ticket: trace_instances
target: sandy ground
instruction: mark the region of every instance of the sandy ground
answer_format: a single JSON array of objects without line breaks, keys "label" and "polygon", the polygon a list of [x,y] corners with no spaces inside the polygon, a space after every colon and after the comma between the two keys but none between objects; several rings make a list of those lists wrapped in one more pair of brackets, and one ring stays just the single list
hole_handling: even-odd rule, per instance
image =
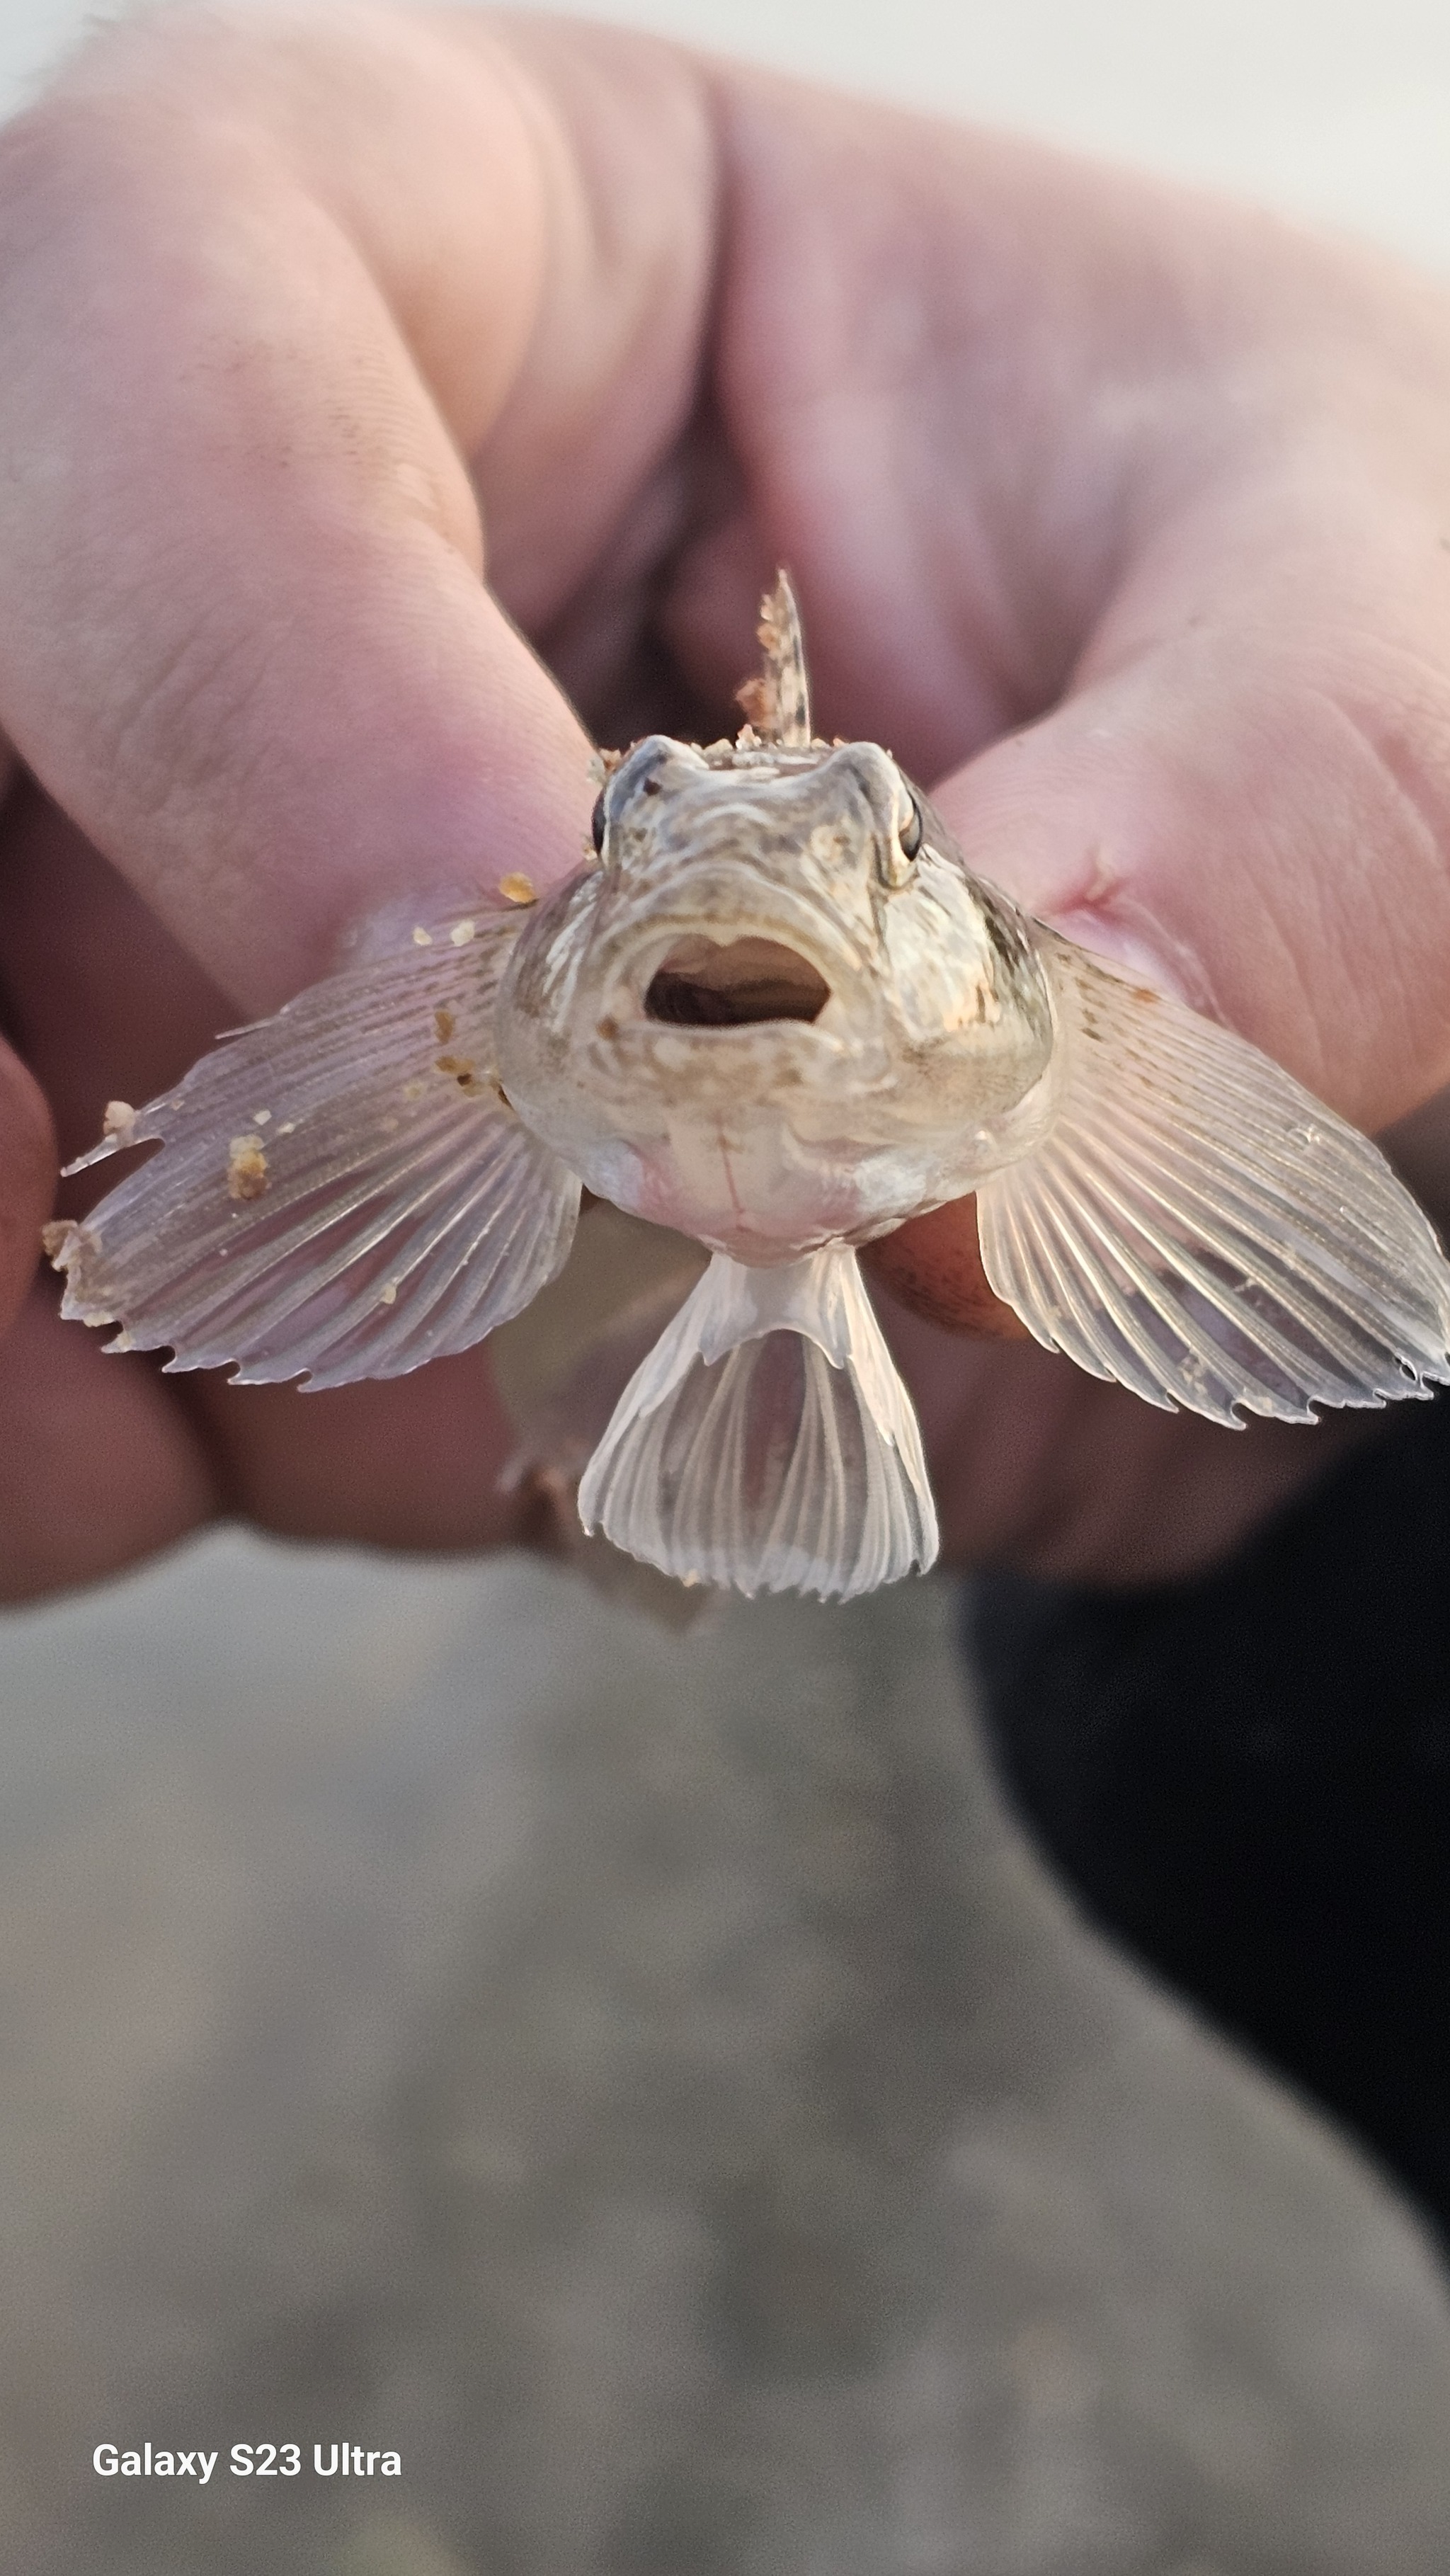
[{"label": "sandy ground", "polygon": [[[849,1612],[743,1604],[705,1634],[673,1640],[526,1566],[397,1572],[224,1541],[87,1606],[17,1619],[8,1636],[3,1942],[13,2015],[0,2143],[6,2444],[3,2513],[21,2566],[73,2576],[332,2570],[342,2576],[1103,2576],[1432,2576],[1450,2543],[1450,2314],[1424,2250],[1391,2202],[1324,2131],[1153,1995],[1077,1925],[1019,1843],[984,1776],[952,1643],[952,1588],[922,1584]],[[149,2439],[179,2447],[284,2438],[399,2448],[406,2474],[395,2486],[98,2483],[91,2446]]]},{"label": "sandy ground", "polygon": [[[1184,2576],[1437,2576],[1450,2561],[1450,2305],[1413,2226],[1341,2143],[1153,1992],[1074,1920],[1005,1817],[980,1757],[947,1585],[920,1585],[843,1614],[778,1603],[671,1640],[529,1566],[402,1567],[217,1539],[125,1586],[0,1627],[4,2086],[0,2101],[0,2515],[6,2564],[38,2576]],[[1111,0],[1099,7],[663,5],[633,15],[806,67],[889,88],[1231,183],[1450,261],[1450,19],[1441,7]],[[0,101],[18,96],[76,15],[43,0],[0,0]],[[222,2448],[210,2488],[95,2479],[93,2444]],[[399,2481],[315,2479],[313,2441],[399,2449]],[[300,2442],[296,2482],[229,2477],[231,2442]]]}]

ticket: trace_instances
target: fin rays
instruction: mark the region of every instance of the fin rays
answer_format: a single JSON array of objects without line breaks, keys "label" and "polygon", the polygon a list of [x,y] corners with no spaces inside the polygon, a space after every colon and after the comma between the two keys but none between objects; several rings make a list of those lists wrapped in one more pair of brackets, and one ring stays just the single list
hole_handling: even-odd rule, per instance
[{"label": "fin rays", "polygon": [[306,1374],[309,1390],[405,1372],[436,1356],[465,1349],[529,1302],[567,1257],[581,1195],[576,1177],[522,1125],[493,1082],[493,1002],[502,960],[519,925],[505,920],[454,938],[447,923],[402,953],[345,972],[302,994],[273,1019],[235,1033],[82,1163],[154,1138],[163,1146],[63,1238],[54,1258],[69,1273],[63,1312],[89,1322],[124,1321],[120,1347],[172,1348],[169,1370],[232,1364],[242,1383],[276,1382]]},{"label": "fin rays", "polygon": [[1043,1343],[1158,1405],[1181,1406],[1237,1427],[1244,1410],[1309,1421],[1315,1405],[1371,1406],[1450,1377],[1450,1277],[1429,1225],[1374,1146],[1243,1041],[1158,996],[1149,999],[1084,953],[1048,933],[1046,953],[1059,1015],[1064,1087],[1056,1123],[1038,1154],[991,1177],[977,1193],[982,1256],[988,1279]]},{"label": "fin rays", "polygon": [[936,1521],[915,1418],[870,1308],[852,1251],[834,1246],[779,1271],[753,1272],[719,1255],[626,1388],[580,1484],[582,1525],[669,1574],[750,1592],[794,1590],[847,1599],[933,1562],[937,1548]]},{"label": "fin rays", "polygon": [[[1335,1391],[1341,1382],[1353,1386],[1368,1357],[1394,1354],[1388,1329],[1368,1336],[1366,1325],[1329,1302],[1308,1280],[1288,1269],[1288,1257],[1302,1264],[1323,1251],[1300,1227],[1285,1219],[1277,1245],[1251,1210],[1240,1220],[1224,1198],[1216,1206],[1210,1194],[1190,1184],[1172,1187],[1149,1171],[1134,1169],[1139,1205],[1104,1170],[1101,1150],[1079,1147],[1071,1151],[1070,1161],[1102,1204],[1112,1209],[1125,1227],[1134,1228],[1165,1264],[1174,1265],[1237,1331],[1247,1333],[1270,1360],[1308,1372],[1314,1367],[1306,1349],[1287,1339],[1251,1302],[1252,1290],[1231,1286],[1184,1247],[1186,1235],[1231,1271],[1250,1275],[1256,1262],[1278,1261],[1273,1297],[1285,1315],[1335,1366],[1314,1372],[1321,1383],[1305,1390],[1332,1404],[1346,1399]],[[1139,1279],[1145,1294],[1155,1294],[1166,1319],[1180,1326],[1180,1310],[1169,1303],[1154,1273]],[[1210,1345],[1201,1352],[1206,1359],[1216,1356]],[[1166,1222],[1153,1222],[1154,1208]]]}]

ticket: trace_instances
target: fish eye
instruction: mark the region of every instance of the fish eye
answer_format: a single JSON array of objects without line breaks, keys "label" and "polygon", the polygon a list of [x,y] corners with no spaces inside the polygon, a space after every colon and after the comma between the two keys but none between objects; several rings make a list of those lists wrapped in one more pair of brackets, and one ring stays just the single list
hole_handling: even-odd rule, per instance
[{"label": "fish eye", "polygon": [[605,836],[606,820],[604,794],[602,790],[594,806],[591,822],[591,836],[593,847],[596,853],[602,853]]},{"label": "fish eye", "polygon": [[889,841],[882,847],[880,865],[884,882],[891,891],[901,891],[912,881],[913,864],[922,846],[924,830],[922,813],[917,798],[902,786],[908,800],[908,811],[896,827],[894,847]]}]

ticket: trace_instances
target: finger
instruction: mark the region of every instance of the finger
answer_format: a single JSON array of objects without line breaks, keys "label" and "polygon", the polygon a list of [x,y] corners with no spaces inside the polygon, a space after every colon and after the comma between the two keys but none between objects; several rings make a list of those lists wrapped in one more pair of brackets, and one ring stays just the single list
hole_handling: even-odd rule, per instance
[{"label": "finger", "polygon": [[[473,894],[520,870],[543,883],[574,863],[590,794],[579,724],[479,579],[485,543],[463,448],[518,538],[508,459],[550,437],[566,464],[601,380],[627,378],[617,436],[556,503],[555,553],[593,545],[657,431],[652,397],[678,401],[682,311],[698,286],[688,227],[661,212],[653,256],[628,212],[596,238],[583,183],[542,100],[478,33],[362,11],[342,31],[266,39],[200,19],[115,34],[0,144],[0,445],[0,721],[44,785],[230,995],[266,1007],[323,967],[341,929],[382,904],[424,889]],[[665,379],[638,341],[643,298]],[[528,369],[549,379],[532,411],[519,390]],[[669,201],[670,117],[658,131]]]},{"label": "finger", "polygon": [[[301,1400],[293,1388],[238,1389],[219,1379],[163,1378],[149,1359],[104,1358],[98,1342],[54,1320],[52,1291],[37,1296],[8,1378],[0,1376],[0,1437],[27,1442],[25,1480],[11,1479],[12,1519],[0,1512],[0,1584],[17,1597],[112,1570],[223,1508],[280,1533],[403,1547],[448,1548],[498,1543],[516,1535],[520,1504],[499,1482],[515,1443],[482,1352],[438,1364],[405,1381]],[[136,1101],[166,1087],[187,1067],[225,1015],[221,997],[136,895],[48,801],[31,788],[13,800],[0,871],[0,941],[27,1057],[51,1088],[68,1152],[92,1141],[108,1085]],[[62,1185],[64,1212],[79,1215],[106,1181],[98,1172]],[[24,1239],[24,1288],[34,1272],[40,1216],[48,1211],[53,1165],[45,1162],[45,1201]],[[81,1425],[86,1406],[97,1407],[94,1439]]]},{"label": "finger", "polygon": [[449,1551],[502,1545],[521,1535],[521,1499],[504,1488],[503,1474],[516,1442],[497,1394],[485,1349],[433,1362],[407,1379],[301,1394],[293,1387],[235,1387],[215,1375],[188,1380],[182,1400],[200,1430],[227,1508],[280,1535],[413,1550]]},{"label": "finger", "polygon": [[147,1362],[106,1356],[96,1341],[59,1322],[51,1284],[36,1285],[0,1349],[0,1454],[9,1462],[0,1482],[0,1599],[19,1600],[97,1580],[180,1540],[214,1516],[218,1498],[204,1449]]},{"label": "finger", "polygon": [[[113,1097],[137,1104],[163,1091],[181,1076],[233,1014],[224,994],[205,976],[137,894],[46,797],[27,783],[13,796],[0,831],[0,956],[4,961],[5,1014],[16,1045],[49,1101],[64,1162],[98,1141],[103,1107]],[[100,1174],[61,1184],[61,1213],[78,1215],[107,1180]]]},{"label": "finger", "polygon": [[1089,647],[1080,684],[1056,712],[982,755],[947,782],[941,800],[971,866],[1074,935],[1149,971],[1253,1039],[1359,1124],[1373,1131],[1414,1108],[1450,1076],[1450,865],[1450,569],[1434,499],[1401,457],[1365,455],[1337,497],[1298,473],[1268,479],[1190,517],[1138,566]]},{"label": "finger", "polygon": [[[722,281],[720,386],[760,534],[805,573],[801,586],[824,729],[882,738],[933,786],[973,865],[1058,921],[1155,969],[1253,1035],[1354,1116],[1380,1123],[1420,1101],[1445,1072],[1450,1028],[1441,1006],[1450,929],[1450,577],[1442,421],[1450,391],[1450,306],[1441,290],[1373,254],[1317,243],[1256,215],[1029,147],[828,101],[800,104],[760,77],[729,83],[723,106],[737,211]],[[703,665],[709,629],[759,566],[740,512],[681,568],[675,618]]]},{"label": "finger", "polygon": [[[12,1044],[0,1040],[0,1337],[8,1329],[34,1278],[40,1252],[40,1230],[53,1211],[58,1155],[51,1109],[28,1058],[23,1014],[19,1008],[16,979],[0,986],[0,1023]],[[5,795],[6,751],[0,739],[0,848],[10,845],[19,797],[16,791]],[[0,882],[0,906],[5,896]]]},{"label": "finger", "polygon": [[32,1073],[11,1049],[0,1041],[0,1335],[22,1304],[38,1263],[41,1228],[50,1214],[56,1175],[56,1155],[53,1128],[45,1099]]},{"label": "finger", "polygon": [[[34,1277],[40,1250],[40,1229],[51,1214],[58,1158],[52,1116],[42,1089],[24,1055],[24,1036],[14,1006],[14,994],[0,991],[0,1102],[0,1337],[20,1307]],[[0,736],[0,842],[5,836],[15,809],[16,795],[6,793],[10,775],[7,747]],[[19,1044],[19,1054],[5,1037]]]},{"label": "finger", "polygon": [[[1443,1005],[1450,941],[1450,571],[1428,501],[1388,459],[1364,459],[1352,517],[1329,542],[1327,503],[1308,488],[1270,500],[1251,485],[1179,524],[1133,571],[1086,655],[1082,683],[1054,714],[969,762],[939,793],[970,865],[1058,926],[1150,973],[1253,1038],[1371,1131],[1416,1108],[1450,1076],[1450,1018]],[[888,1238],[882,1273],[908,1306],[940,1323],[982,1330],[971,1203],[961,1203]],[[1189,604],[1213,563],[1224,592],[1214,616],[1193,615]]]}]

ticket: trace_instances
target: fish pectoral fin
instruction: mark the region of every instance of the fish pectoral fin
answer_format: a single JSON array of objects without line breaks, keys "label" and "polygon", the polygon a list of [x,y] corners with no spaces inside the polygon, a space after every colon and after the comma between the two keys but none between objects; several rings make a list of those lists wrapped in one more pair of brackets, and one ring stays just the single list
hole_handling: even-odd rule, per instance
[{"label": "fish pectoral fin", "polygon": [[579,1512],[586,1531],[600,1530],[617,1547],[677,1577],[745,1592],[795,1591],[847,1599],[932,1564],[938,1549],[936,1518],[915,1415],[868,1300],[853,1251],[830,1247],[776,1270],[750,1269],[719,1254],[627,1386],[580,1483]]},{"label": "fish pectoral fin", "polygon": [[1373,1406],[1450,1378],[1450,1274],[1430,1225],[1377,1148],[1242,1038],[1109,969],[1060,936],[1044,935],[1062,1048],[1060,1107],[1042,1148],[984,1182],[977,1197],[985,1275],[1041,1343],[1152,1402],[1241,1428],[1241,1412],[1312,1421],[1315,1406]]},{"label": "fish pectoral fin", "polygon": [[199,1061],[176,1088],[126,1119],[99,1152],[159,1140],[162,1150],[113,1189],[86,1219],[52,1234],[54,1266],[67,1272],[63,1315],[124,1328],[111,1348],[172,1349],[171,1370],[232,1365],[239,1383],[273,1382],[307,1375],[309,1390],[404,1373],[435,1357],[464,1350],[528,1303],[566,1259],[581,1197],[577,1178],[522,1125],[494,1080],[493,1009],[498,980],[517,922],[440,924],[416,934],[407,947],[319,982],[270,1019],[236,1033]]}]

